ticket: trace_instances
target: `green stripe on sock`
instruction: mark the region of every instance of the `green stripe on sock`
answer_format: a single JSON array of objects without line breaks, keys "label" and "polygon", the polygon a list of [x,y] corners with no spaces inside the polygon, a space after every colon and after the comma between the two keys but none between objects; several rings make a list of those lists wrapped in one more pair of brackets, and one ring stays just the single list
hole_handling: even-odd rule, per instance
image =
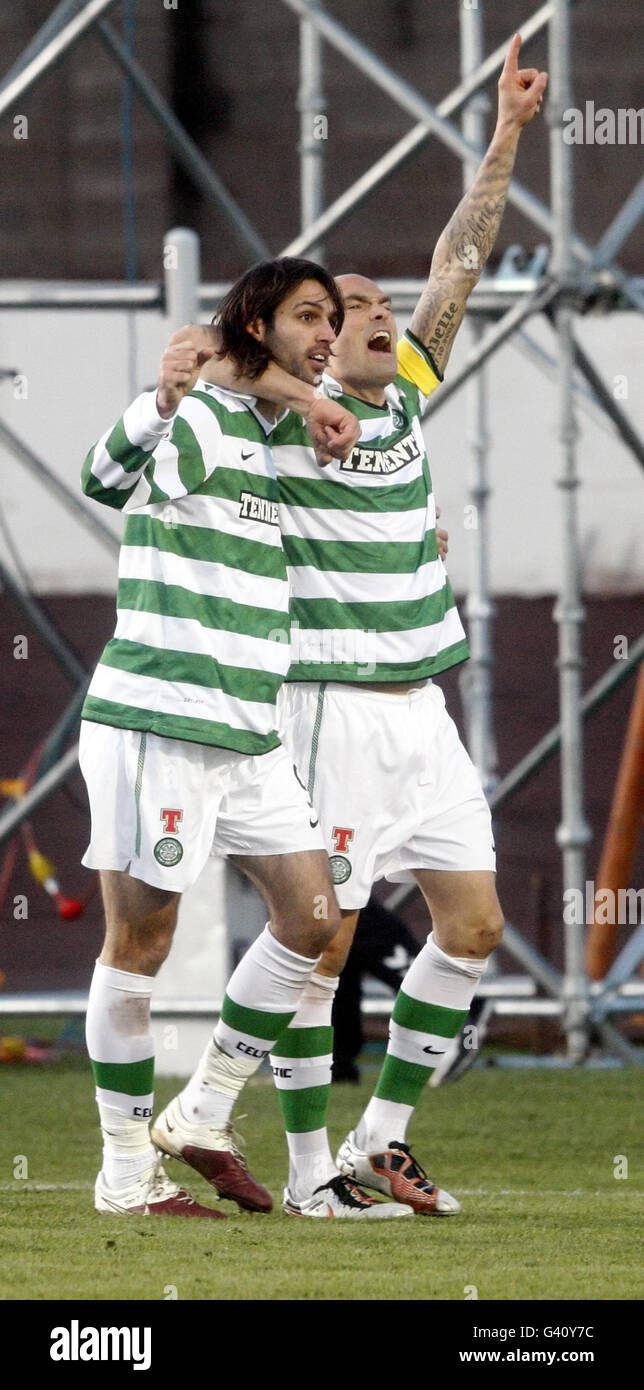
[{"label": "green stripe on sock", "polygon": [[272,1055],[282,1058],[303,1058],[330,1055],[333,1051],[333,1028],[329,1026],[308,1027],[289,1027],[281,1036],[278,1044],[272,1050]]},{"label": "green stripe on sock", "polygon": [[325,1127],[331,1087],[326,1085],[296,1090],[277,1089],[285,1130],[290,1133],[308,1133]]},{"label": "green stripe on sock", "polygon": [[102,1089],[133,1096],[149,1095],[154,1090],[154,1056],[134,1063],[111,1063],[91,1061],[95,1084]]},{"label": "green stripe on sock", "polygon": [[376,1098],[415,1107],[433,1068],[406,1062],[387,1053],[374,1093]]},{"label": "green stripe on sock", "polygon": [[439,1005],[426,1003],[413,998],[400,989],[391,1015],[394,1022],[409,1029],[448,1038],[453,1038],[460,1029],[468,1014],[468,1010],[456,1010]]},{"label": "green stripe on sock", "polygon": [[236,1003],[226,993],[221,1012],[221,1020],[230,1027],[262,1041],[272,1041],[278,1039],[292,1021],[296,1012],[272,1013],[251,1009]]}]

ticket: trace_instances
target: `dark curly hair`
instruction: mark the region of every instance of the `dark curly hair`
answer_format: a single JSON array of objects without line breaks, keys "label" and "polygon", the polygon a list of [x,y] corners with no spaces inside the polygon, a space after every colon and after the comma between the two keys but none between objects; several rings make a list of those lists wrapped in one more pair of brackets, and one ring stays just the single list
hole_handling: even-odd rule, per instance
[{"label": "dark curly hair", "polygon": [[329,317],[335,332],[339,333],[344,317],[344,309],[341,297],[333,278],[324,268],[313,262],[302,258],[284,257],[269,261],[263,261],[251,267],[232,287],[222,301],[213,320],[221,332],[220,356],[230,356],[243,374],[254,380],[265,370],[271,358],[269,350],[248,332],[247,325],[259,319],[270,327],[276,310],[284,299],[304,280],[316,280],[331,298],[333,308]]}]

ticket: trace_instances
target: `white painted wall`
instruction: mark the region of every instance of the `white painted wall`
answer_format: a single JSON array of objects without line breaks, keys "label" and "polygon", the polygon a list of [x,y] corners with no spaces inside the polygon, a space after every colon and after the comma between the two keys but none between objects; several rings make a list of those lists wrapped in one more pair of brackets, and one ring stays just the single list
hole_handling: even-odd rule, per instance
[{"label": "white painted wall", "polygon": [[[27,399],[17,399],[11,381],[0,382],[0,415],[71,487],[79,490],[79,470],[88,447],[121,413],[136,391],[154,384],[158,358],[167,338],[162,316],[146,312],[134,316],[136,337],[135,382],[128,381],[128,316],[120,311],[5,311],[0,319],[0,366],[15,367],[26,376]],[[555,382],[512,342],[488,366],[489,395],[492,552],[491,576],[494,593],[536,595],[552,592],[559,584],[561,546]],[[644,582],[644,498],[640,467],[596,408],[580,411],[579,462],[583,485],[580,496],[580,523],[587,590],[608,593],[638,591]],[[115,585],[116,563],[92,536],[5,451],[0,450],[1,505],[34,587],[41,592],[112,592]],[[449,569],[456,591],[467,589],[471,533],[463,524],[469,463],[466,436],[466,402],[463,390],[428,423],[427,434],[436,490],[451,537]],[[611,388],[619,375],[627,378],[628,399],[621,403],[644,436],[644,340],[638,315],[622,313],[606,317],[586,317],[577,321],[578,337]],[[553,336],[546,322],[534,320],[527,331],[553,355]],[[457,365],[469,345],[466,329],[457,340],[450,371]],[[122,519],[107,508],[99,508],[99,514],[119,535]]]}]

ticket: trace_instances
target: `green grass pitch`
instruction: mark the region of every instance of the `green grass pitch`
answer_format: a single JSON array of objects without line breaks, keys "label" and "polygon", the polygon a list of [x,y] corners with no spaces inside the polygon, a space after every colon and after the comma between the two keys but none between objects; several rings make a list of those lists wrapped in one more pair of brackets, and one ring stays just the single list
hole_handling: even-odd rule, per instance
[{"label": "green grass pitch", "polygon": [[[637,1150],[641,1074],[634,1070],[585,1071],[473,1071],[457,1084],[425,1093],[410,1130],[412,1146],[433,1177],[462,1199],[462,1215],[451,1218],[414,1218],[378,1224],[293,1219],[279,1210],[287,1168],[277,1100],[269,1079],[261,1075],[248,1085],[240,1108],[249,1116],[242,1124],[251,1170],[273,1191],[276,1210],[269,1216],[240,1215],[233,1203],[220,1204],[231,1219],[221,1223],[97,1215],[92,1208],[92,1187],[100,1151],[89,1070],[79,1057],[44,1067],[3,1065],[0,1074],[3,1099],[0,1150],[0,1261],[3,1299],[167,1300],[463,1300],[476,1290],[479,1300],[634,1300],[643,1295],[637,1256],[637,1218],[641,1212],[642,1162]],[[359,1087],[333,1087],[330,1118],[332,1143],[336,1145],[356,1122],[377,1074],[372,1064]],[[203,1180],[181,1165],[169,1164],[169,1171],[206,1203],[215,1195]],[[166,1103],[177,1087],[165,1078],[157,1087],[157,1106]]]}]

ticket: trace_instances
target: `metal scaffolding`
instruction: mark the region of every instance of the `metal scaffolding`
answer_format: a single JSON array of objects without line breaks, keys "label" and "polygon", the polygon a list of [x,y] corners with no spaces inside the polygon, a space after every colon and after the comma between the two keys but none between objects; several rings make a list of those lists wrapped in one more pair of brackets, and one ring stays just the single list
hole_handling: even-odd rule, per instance
[{"label": "metal scaffolding", "polygon": [[[559,746],[561,750],[561,819],[556,838],[562,853],[564,889],[585,890],[585,848],[590,834],[585,818],[583,787],[583,721],[636,667],[644,652],[644,639],[582,697],[582,601],[578,536],[577,407],[584,399],[573,377],[576,367],[585,379],[592,400],[607,416],[639,464],[644,464],[644,441],[574,337],[575,312],[600,299],[610,308],[644,309],[644,282],[626,274],[615,258],[644,212],[644,179],[637,184],[594,248],[573,229],[573,148],[563,140],[563,115],[571,103],[571,11],[577,0],[549,0],[521,25],[524,46],[547,28],[549,41],[550,207],[513,178],[507,197],[551,241],[551,255],[537,255],[527,272],[519,273],[506,256],[499,276],[483,281],[471,298],[472,343],[465,360],[428,404],[426,419],[468,382],[469,498],[479,514],[467,608],[473,657],[465,693],[469,744],[495,810],[508,800]],[[492,682],[492,605],[488,575],[489,551],[486,394],[484,364],[537,314],[545,315],[554,330],[558,404],[563,578],[554,613],[559,635],[559,721],[501,782],[495,782]],[[280,0],[298,18],[300,33],[300,229],[281,254],[324,254],[324,238],[434,136],[462,161],[464,183],[468,185],[484,147],[483,89],[502,67],[508,41],[483,60],[483,0],[475,7],[461,6],[461,81],[436,107],[324,10],[321,0]],[[0,85],[1,119],[93,28],[157,122],[172,152],[205,197],[220,206],[241,246],[254,258],[271,254],[262,236],[194,144],[139,63],[125,47],[106,19],[117,0],[62,0]],[[640,1061],[638,1053],[610,1023],[610,1015],[644,1009],[644,988],[630,980],[644,955],[644,928],[634,934],[601,984],[590,986],[584,964],[584,926],[564,923],[565,965],[560,973],[510,927],[504,943],[527,972],[529,989],[497,990],[497,1011],[560,1015],[567,1036],[569,1061],[582,1060],[597,1029],[607,1049],[623,1060]],[[325,141],[313,125],[326,119],[323,89],[323,47],[326,42],[416,120],[410,130],[325,209],[323,192]],[[215,306],[226,285],[199,285],[199,247],[193,232],[177,228],[165,238],[178,252],[162,286],[3,282],[0,286],[0,307],[165,308],[171,327]],[[74,505],[79,520],[112,549],[116,539],[6,425],[0,423],[0,441],[47,486]],[[20,802],[0,818],[0,842],[75,769],[77,751],[70,748]],[[423,287],[414,281],[384,282],[397,309],[411,308]],[[74,680],[85,679],[67,651],[57,654]],[[50,640],[33,600],[29,617]],[[405,888],[392,895],[397,906],[408,894]],[[535,999],[537,987],[546,991],[547,999]]]},{"label": "metal scaffolding", "polygon": [[[488,459],[487,397],[485,368],[481,367],[468,384],[466,396],[466,433],[471,457],[469,497],[476,523],[471,532],[472,552],[471,578],[465,605],[471,656],[459,679],[467,726],[467,740],[470,753],[479,772],[484,790],[488,795],[495,781],[496,759],[493,726],[492,676],[493,672],[492,625],[494,610],[490,592],[489,567],[490,545]],[[460,7],[461,75],[463,83],[479,68],[484,58],[483,9]],[[463,160],[463,191],[467,193],[485,149],[486,113],[490,102],[479,92],[464,109],[462,117],[463,137],[479,151],[477,160]],[[473,351],[477,352],[483,331],[481,318],[472,319],[470,331]]]}]

